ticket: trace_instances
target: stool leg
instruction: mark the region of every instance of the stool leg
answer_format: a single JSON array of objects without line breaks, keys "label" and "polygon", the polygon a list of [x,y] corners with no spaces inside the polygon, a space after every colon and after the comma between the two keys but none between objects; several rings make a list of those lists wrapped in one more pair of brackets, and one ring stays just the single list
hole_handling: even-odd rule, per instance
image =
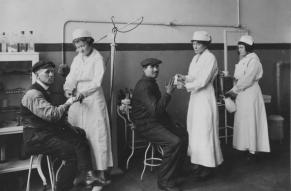
[{"label": "stool leg", "polygon": [[41,162],[43,155],[41,154],[39,154],[37,158],[37,170],[39,175],[43,182],[43,186],[46,187],[47,185],[46,179],[42,171],[41,166]]},{"label": "stool leg", "polygon": [[147,164],[147,153],[150,147],[151,147],[151,143],[149,143],[146,149],[144,157],[144,164],[143,171],[142,171],[140,179],[141,179],[142,181],[143,177]]},{"label": "stool leg", "polygon": [[162,156],[164,156],[164,152],[162,146],[158,145],[158,149]]},{"label": "stool leg", "polygon": [[32,164],[34,156],[32,154],[30,158],[30,163],[28,175],[26,189],[26,191],[29,191],[30,189],[30,181],[32,166]]},{"label": "stool leg", "polygon": [[152,145],[151,148],[151,158],[150,162],[151,160],[150,170],[152,173],[154,161],[154,145]]},{"label": "stool leg", "polygon": [[62,160],[62,162],[56,173],[55,181],[56,180],[55,182],[59,181],[58,180],[58,176],[61,169],[64,165],[65,165],[66,161]]},{"label": "stool leg", "polygon": [[53,172],[51,164],[50,156],[46,156],[47,160],[48,169],[49,171],[49,175],[51,183],[51,190],[54,191],[55,191],[54,184]]},{"label": "stool leg", "polygon": [[134,138],[135,138],[134,130],[132,130],[132,138],[131,149],[131,153],[127,160],[126,167],[127,170],[129,166],[129,162],[133,155],[134,154],[135,146]]}]

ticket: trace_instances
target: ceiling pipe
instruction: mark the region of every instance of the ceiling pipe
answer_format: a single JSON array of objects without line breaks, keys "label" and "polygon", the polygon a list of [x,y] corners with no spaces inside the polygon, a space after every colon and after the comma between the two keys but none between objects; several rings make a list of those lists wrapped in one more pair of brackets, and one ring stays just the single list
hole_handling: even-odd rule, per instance
[{"label": "ceiling pipe", "polygon": [[[187,24],[171,22],[167,23],[154,23],[148,22],[146,23],[144,22],[139,25],[148,26],[155,26],[174,27],[205,27],[224,28],[240,28],[240,23],[238,23],[235,25],[223,25],[205,24]],[[65,22],[63,26],[62,43],[62,64],[65,64],[65,39],[66,35],[65,34],[65,30],[66,26],[70,23],[87,23],[106,24],[112,24],[112,22],[110,21],[99,21],[81,20],[69,20]],[[98,42],[108,37],[109,35],[110,34],[106,34],[96,41],[97,42]],[[115,22],[115,24],[127,24],[129,23],[123,22]],[[133,24],[138,24],[136,23],[130,23]]]},{"label": "ceiling pipe", "polygon": [[[221,28],[225,28],[242,29],[240,21],[240,0],[237,0],[236,6],[237,10],[237,22],[235,25],[229,24],[230,25],[224,24],[221,25],[217,24],[198,24],[180,23],[176,23],[172,21],[168,23],[163,23],[147,22],[143,22],[139,25],[150,26],[154,26],[175,27],[208,27]],[[62,64],[66,64],[65,55],[65,32],[66,26],[70,23],[87,23],[106,24],[112,24],[112,22],[110,21],[104,21],[84,20],[68,20],[63,24],[62,39]],[[130,23],[118,21],[116,21],[115,24],[124,24],[129,25],[127,24],[132,24],[136,25],[138,23],[134,22]],[[103,36],[98,40],[95,42],[98,42],[108,37],[111,33]]]}]

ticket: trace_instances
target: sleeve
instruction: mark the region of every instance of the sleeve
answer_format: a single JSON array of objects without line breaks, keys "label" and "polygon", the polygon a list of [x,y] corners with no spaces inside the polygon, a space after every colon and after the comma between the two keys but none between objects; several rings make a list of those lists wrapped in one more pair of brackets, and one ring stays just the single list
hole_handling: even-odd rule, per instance
[{"label": "sleeve", "polygon": [[77,67],[76,69],[77,64],[76,57],[75,57],[71,65],[70,71],[67,77],[66,76],[66,80],[63,87],[65,91],[67,90],[71,90],[71,91],[75,89],[77,85],[77,79],[76,81],[77,71]]},{"label": "sleeve", "polygon": [[210,82],[214,75],[216,75],[217,71],[216,60],[214,56],[213,57],[209,57],[203,64],[203,68],[199,71],[197,76],[188,76],[186,79],[188,78],[188,82],[186,82],[185,86],[188,92],[192,91],[196,91],[204,87]]},{"label": "sleeve", "polygon": [[252,85],[256,80],[256,75],[259,69],[259,64],[257,60],[255,59],[251,59],[248,63],[248,65],[245,72],[245,76],[244,74],[240,79],[239,78],[236,84],[232,89],[235,93],[238,93],[244,90]]},{"label": "sleeve", "polygon": [[30,90],[26,92],[21,101],[23,106],[30,110],[33,114],[44,120],[51,122],[55,122],[61,119],[64,114],[67,110],[69,106],[68,104],[64,104],[59,106],[54,106],[49,102],[45,99],[42,93],[36,90]]},{"label": "sleeve", "polygon": [[159,96],[157,96],[157,91],[159,91],[150,84],[146,84],[144,88],[141,100],[144,100],[145,108],[146,106],[147,110],[151,115],[152,116],[161,114],[165,112],[166,110],[166,108],[170,101],[171,97],[171,95],[167,93],[166,93],[159,98]]},{"label": "sleeve", "polygon": [[102,82],[105,71],[105,64],[102,56],[98,57],[95,62],[94,73],[93,79],[90,82],[87,89],[81,92],[85,97],[89,96],[90,95],[96,91],[97,91],[97,89],[101,87]]}]

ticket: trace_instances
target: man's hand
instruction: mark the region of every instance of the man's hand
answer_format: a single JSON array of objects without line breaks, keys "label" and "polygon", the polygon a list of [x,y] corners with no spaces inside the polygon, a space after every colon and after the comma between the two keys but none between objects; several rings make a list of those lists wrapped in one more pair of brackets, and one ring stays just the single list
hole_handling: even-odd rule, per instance
[{"label": "man's hand", "polygon": [[171,78],[168,83],[165,87],[166,89],[166,93],[171,94],[175,89],[174,80],[175,79]]},{"label": "man's hand", "polygon": [[71,97],[64,103],[67,105],[71,105],[79,100],[76,99],[76,97]]}]

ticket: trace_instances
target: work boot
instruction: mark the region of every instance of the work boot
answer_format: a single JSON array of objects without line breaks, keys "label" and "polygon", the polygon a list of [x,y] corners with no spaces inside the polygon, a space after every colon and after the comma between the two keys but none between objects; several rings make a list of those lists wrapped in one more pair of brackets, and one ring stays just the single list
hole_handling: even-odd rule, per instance
[{"label": "work boot", "polygon": [[183,191],[181,189],[175,186],[158,186],[159,190],[164,191]]},{"label": "work boot", "polygon": [[100,178],[94,171],[91,170],[87,172],[82,172],[79,176],[75,178],[74,183],[75,186],[81,184],[87,186],[104,186],[108,184],[108,183],[105,182],[101,179]]}]

